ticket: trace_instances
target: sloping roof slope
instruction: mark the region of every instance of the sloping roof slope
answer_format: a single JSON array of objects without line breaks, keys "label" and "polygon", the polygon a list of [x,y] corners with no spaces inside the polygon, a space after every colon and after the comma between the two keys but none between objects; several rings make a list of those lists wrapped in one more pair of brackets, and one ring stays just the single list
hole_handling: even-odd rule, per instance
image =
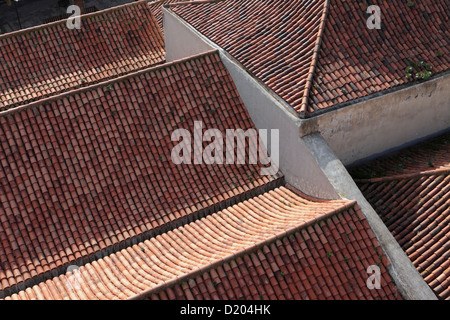
[{"label": "sloping roof slope", "polygon": [[325,16],[325,0],[314,1],[304,0],[281,1],[235,0],[224,0],[222,1],[201,1],[195,4],[188,4],[172,5],[171,10],[180,16],[207,37],[228,52],[241,63],[245,68],[282,98],[296,110],[301,111],[304,96],[307,88],[316,46]]},{"label": "sloping roof slope", "polygon": [[[69,272],[41,283],[11,296],[6,299],[117,299],[155,297],[156,293],[165,298],[164,289],[172,299],[172,284],[177,288],[183,283],[196,281],[203,290],[199,298],[217,297],[222,287],[218,275],[225,279],[224,270],[234,265],[235,259],[248,261],[250,256],[261,260],[261,265],[256,265],[258,272],[284,271],[287,282],[292,277],[299,289],[306,286],[300,297],[315,297],[310,291],[318,292],[318,297],[330,297],[327,292],[334,298],[396,298],[396,289],[385,268],[387,261],[374,235],[354,202],[342,200],[317,200],[304,195],[288,186],[275,189],[183,226],[82,266],[74,272]],[[365,281],[367,265],[380,263],[382,274],[382,290],[367,290]],[[246,271],[238,279],[234,279],[238,272],[235,267],[230,272],[230,281],[236,288],[238,280],[245,292],[247,285],[250,291],[239,297],[249,299],[257,295]],[[267,252],[277,246],[283,253],[283,261],[280,256],[273,257]],[[286,296],[277,291],[263,296],[280,299]],[[181,289],[188,298],[192,297],[189,290]],[[218,296],[222,298],[233,298],[233,294]],[[288,259],[299,260],[300,264],[294,264]],[[284,246],[291,240],[293,245]],[[320,296],[320,289],[326,294]],[[256,271],[250,266],[252,274]],[[208,280],[210,273],[213,278]],[[310,251],[307,247],[316,249]],[[200,283],[203,276],[205,281]]]},{"label": "sloping roof slope", "polygon": [[[150,299],[229,299],[276,300],[280,299],[311,300],[347,300],[382,299],[386,300],[403,299],[386,269],[387,259],[358,206],[355,205],[323,219],[300,227],[293,233],[273,240],[255,250],[229,260],[214,268],[207,270],[192,278],[177,282],[161,291],[151,294]],[[381,287],[377,289],[369,289],[366,282],[368,277],[367,268],[372,265],[381,267]]]},{"label": "sloping roof slope", "polygon": [[67,20],[56,22],[18,31],[0,36],[0,110],[5,110],[12,107],[64,92],[112,78],[161,63],[165,61],[165,49],[162,34],[148,6],[146,1],[140,1],[81,16],[81,29],[70,29],[66,26]]},{"label": "sloping roof slope", "polygon": [[[407,0],[395,1],[293,0],[289,1],[279,0],[262,1],[252,0],[207,0],[170,5],[171,10],[212,41],[232,55],[250,72],[289,104],[302,117],[313,116],[316,111],[326,110],[339,105],[415,81],[406,79],[406,69],[410,64],[422,61],[432,66],[432,75],[448,70],[450,55],[448,17],[445,2],[432,0],[417,1],[410,7]],[[370,4],[379,5],[381,12],[381,29],[369,29],[366,24],[370,16],[367,9]]]},{"label": "sloping roof slope", "polygon": [[[410,148],[393,156],[376,161],[372,166],[375,178],[367,179],[356,179],[361,191],[374,208],[424,279],[430,287],[440,299],[450,299],[450,171],[449,134],[431,140],[429,144],[423,143],[418,146]],[[353,170],[354,177],[358,177],[358,173],[367,174],[371,167],[368,163],[361,171]],[[437,168],[429,167],[428,163],[435,163]],[[386,171],[379,170],[390,166]],[[378,176],[385,172],[386,176]],[[424,170],[428,166],[428,170]]]},{"label": "sloping roof slope", "polygon": [[168,229],[274,187],[280,183],[283,175],[261,176],[259,164],[185,164],[175,165],[171,159],[171,151],[178,142],[171,140],[172,131],[181,128],[193,132],[194,121],[203,121],[203,128],[217,128],[225,135],[225,129],[248,129],[254,126],[227,71],[216,52],[211,52],[149,69],[101,84],[0,113],[0,263],[0,293],[63,269],[68,265],[128,245],[143,236],[148,236]]},{"label": "sloping roof slope", "polygon": [[[412,79],[406,79],[406,69],[412,62],[417,64],[421,61],[430,64],[432,74],[437,74],[449,69],[450,63],[450,32],[448,20],[448,5],[443,1],[428,0],[414,1],[384,1],[380,0],[370,1],[365,0],[361,1],[330,0],[329,13],[324,32],[313,83],[311,90],[308,112],[314,111],[345,103],[393,88],[400,85],[414,83],[414,71]],[[367,11],[367,7],[372,4],[379,5],[381,12],[381,29],[367,29],[367,20],[370,15]],[[409,6],[407,2],[412,2],[414,6]]]}]

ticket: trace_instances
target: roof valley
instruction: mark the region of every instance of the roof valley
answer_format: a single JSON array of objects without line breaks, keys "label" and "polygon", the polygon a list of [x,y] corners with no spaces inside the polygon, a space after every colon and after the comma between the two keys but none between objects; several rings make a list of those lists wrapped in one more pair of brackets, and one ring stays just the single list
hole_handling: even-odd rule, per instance
[{"label": "roof valley", "polygon": [[121,242],[99,250],[74,261],[70,261],[60,266],[26,280],[23,282],[2,290],[0,290],[0,299],[15,294],[28,288],[56,277],[67,273],[67,268],[72,265],[79,267],[99,260],[144,241],[149,240],[158,236],[186,225],[233,206],[243,201],[249,200],[280,187],[285,186],[284,177],[280,175],[278,178],[267,183],[232,197],[216,203],[208,207],[196,211],[191,209],[193,213],[187,216],[183,216],[182,218],[173,220],[166,224],[147,231],[130,238],[126,239]]},{"label": "roof valley", "polygon": [[[170,281],[161,284],[142,292],[141,293],[129,298],[129,300],[137,300],[145,298],[171,287],[172,286],[180,283],[188,279],[193,278],[218,266],[243,256],[257,251],[269,244],[317,223],[322,220],[326,220],[338,214],[355,207],[357,201],[349,201],[343,204],[339,207],[318,217],[294,226],[287,230],[282,231],[273,235],[272,237],[268,238],[263,241],[255,243],[254,246],[246,247],[239,251],[229,255],[221,259],[197,269],[189,273],[186,273]],[[287,189],[295,193],[295,189],[288,186],[286,186]]]}]

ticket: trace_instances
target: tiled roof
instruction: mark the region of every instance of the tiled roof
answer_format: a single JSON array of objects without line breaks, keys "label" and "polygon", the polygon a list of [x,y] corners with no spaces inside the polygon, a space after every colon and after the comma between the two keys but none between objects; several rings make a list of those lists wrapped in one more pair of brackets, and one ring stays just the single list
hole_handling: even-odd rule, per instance
[{"label": "tiled roof", "polygon": [[[390,174],[383,177],[356,180],[363,194],[371,204],[430,287],[440,299],[450,299],[450,170],[449,135],[447,134],[431,141],[428,149],[425,143],[409,149],[392,157],[386,158],[386,163],[379,159],[373,166],[376,175],[380,174],[380,168],[392,166],[391,170],[385,170]],[[436,158],[440,168],[423,171],[424,167],[423,163]],[[369,172],[370,165],[366,165],[363,172]],[[394,175],[397,168],[399,175]],[[417,155],[417,163],[413,162]],[[405,162],[403,166],[396,166]],[[415,174],[411,172],[417,170]]]},{"label": "tiled roof", "polygon": [[180,0],[152,0],[154,1],[149,1],[149,6],[160,27],[162,31],[164,31],[163,20],[162,7],[165,5],[173,3],[180,2]]},{"label": "tiled roof", "polygon": [[[217,279],[217,288],[213,288],[217,277],[225,278],[224,272],[230,272],[230,285],[241,286],[245,293],[246,287],[245,282],[249,275],[244,272],[234,279],[238,272],[234,264],[257,256],[255,263],[258,272],[265,268],[277,273],[277,265],[286,275],[286,281],[295,280],[295,285],[303,285],[307,288],[303,296],[323,290],[326,298],[327,289],[334,298],[392,298],[396,296],[396,290],[385,269],[386,259],[374,235],[354,202],[342,200],[317,200],[304,195],[288,186],[275,189],[173,230],[149,239],[103,258],[82,266],[75,273],[69,272],[15,294],[6,299],[117,299],[149,297],[164,289],[170,294],[172,285],[178,287],[186,281],[199,283],[202,298],[215,297],[223,287],[221,279]],[[379,263],[382,268],[382,290],[366,290],[366,265]],[[255,295],[252,283],[248,282],[248,292],[245,299]],[[300,264],[292,264],[290,258],[312,268],[300,268]],[[282,255],[272,257],[270,251],[274,252],[274,245]],[[185,290],[187,298],[191,292],[196,292],[194,287],[193,291]],[[282,298],[282,294],[268,297]],[[255,272],[249,263],[250,273]],[[206,282],[197,280],[203,276]],[[318,276],[326,273],[324,279]],[[231,296],[221,295],[226,299]],[[312,288],[307,287],[312,282]],[[257,265],[258,258],[261,263]]]},{"label": "tiled roof", "polygon": [[379,178],[402,175],[415,174],[432,170],[450,169],[450,132],[448,132],[420,143],[398,151],[394,153],[374,160],[367,163],[349,169],[349,171],[354,178],[359,179]]},{"label": "tiled roof", "polygon": [[[276,299],[315,300],[350,299],[354,300],[371,299],[402,299],[384,265],[387,261],[375,237],[358,207],[356,206],[333,216],[329,219],[308,225],[292,234],[272,241],[257,250],[235,258],[185,281],[179,282],[149,297],[153,299],[194,299],[198,300],[209,299],[233,299],[272,300]],[[368,276],[366,268],[371,265],[379,265],[381,272],[381,289],[368,289],[366,282]],[[383,264],[377,257],[381,253]]]},{"label": "tiled roof", "polygon": [[231,54],[235,58],[248,70],[288,103],[296,110],[300,111],[307,88],[316,46],[325,15],[325,0],[313,1],[308,0],[274,1],[242,0],[224,0],[222,1],[200,1],[201,3],[188,5],[184,4],[171,6],[171,10],[179,15],[200,32]]},{"label": "tiled roof", "polygon": [[0,111],[19,105],[95,83],[164,62],[165,58],[164,40],[161,32],[145,0],[125,5],[81,16],[81,29],[69,29],[66,25],[66,20],[43,25],[6,34],[0,36]]},{"label": "tiled roof", "polygon": [[255,128],[227,71],[216,52],[210,52],[192,58],[144,70],[137,73],[0,113],[0,243],[0,292],[15,288],[16,284],[32,282],[77,261],[123,247],[142,236],[149,235],[172,228],[184,221],[193,219],[264,191],[281,183],[282,176],[261,176],[259,164],[228,165],[224,164],[175,165],[171,159],[171,151],[177,142],[170,140],[174,129],[184,128],[192,132],[195,121],[203,121],[203,128],[217,128],[225,134],[225,129]]},{"label": "tiled roof", "polygon": [[366,13],[368,1],[321,0],[317,1],[301,0],[284,1],[280,0],[265,1],[249,0],[214,0],[188,4],[173,4],[171,9],[201,33],[231,54],[249,71],[282,98],[303,117],[312,116],[314,112],[345,103],[413,81],[406,79],[406,69],[410,63],[422,61],[431,65],[433,75],[447,70],[450,63],[450,53],[447,8],[444,1],[428,0],[418,1],[411,7],[404,1],[370,1],[370,3],[379,5],[381,10],[381,30],[367,28],[367,21],[370,15]]},{"label": "tiled roof", "polygon": [[[430,0],[410,1],[415,4],[411,8],[406,0],[398,1],[367,0],[359,1],[330,0],[329,14],[324,32],[308,109],[309,112],[344,103],[415,81],[406,79],[406,69],[409,65],[410,61],[415,62],[423,61],[431,65],[433,75],[448,70],[450,63],[450,31],[448,21],[448,4],[443,1]],[[367,29],[366,22],[370,15],[366,13],[368,4],[374,4],[379,6],[381,10],[381,29]]]}]

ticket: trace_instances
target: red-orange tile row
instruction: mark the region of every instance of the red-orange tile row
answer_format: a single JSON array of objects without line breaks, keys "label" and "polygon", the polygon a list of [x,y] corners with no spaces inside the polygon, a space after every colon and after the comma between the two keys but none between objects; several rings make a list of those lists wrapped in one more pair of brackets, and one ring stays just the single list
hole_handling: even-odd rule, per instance
[{"label": "red-orange tile row", "polygon": [[[298,230],[294,233],[274,240],[255,250],[226,261],[218,266],[170,286],[149,296],[150,299],[192,299],[202,300],[207,299],[230,300],[279,300],[290,299],[301,300],[350,299],[354,300],[371,299],[403,299],[386,269],[388,262],[378,242],[358,206],[354,206]],[[367,285],[368,274],[367,269],[371,265],[380,267],[380,289],[369,289]]]},{"label": "red-orange tile row", "polygon": [[172,141],[171,136],[175,129],[185,128],[192,134],[195,121],[202,121],[204,130],[215,127],[226,137],[225,129],[250,129],[254,126],[225,67],[216,51],[145,70],[132,76],[128,76],[46,100],[42,100],[25,108],[11,109],[0,115],[0,291],[15,290],[16,285],[26,285],[50,274],[63,270],[66,266],[127,245],[140,237],[174,227],[184,220],[189,221],[279,185],[282,181],[281,172],[271,176],[260,175],[261,164],[213,164],[174,164],[171,158],[172,149],[179,141]]},{"label": "red-orange tile row", "polygon": [[[433,75],[447,70],[450,63],[450,32],[445,1],[426,0],[414,2],[413,6],[409,6],[406,1],[349,1],[341,0],[317,1],[299,0],[285,1],[227,0],[217,1],[211,0],[193,4],[172,4],[170,9],[208,38],[231,54],[249,71],[263,82],[303,116],[313,116],[316,111],[345,103],[404,84],[413,83],[413,79],[406,79],[406,69],[411,62],[417,63],[422,61],[431,65]],[[381,29],[369,29],[366,24],[372,14],[366,13],[369,5],[378,5],[381,10]],[[321,44],[316,52],[315,44]]]},{"label": "red-orange tile row", "polygon": [[[450,31],[448,21],[448,5],[443,1],[428,0],[416,1],[410,1],[413,5],[408,5],[408,1],[384,1],[380,0],[370,1],[365,0],[360,1],[330,0],[329,12],[322,40],[313,84],[309,98],[309,113],[344,103],[405,84],[414,83],[414,80],[406,78],[406,69],[412,62],[417,63],[422,61],[431,65],[433,75],[448,70],[450,63],[450,47],[448,42],[450,38]],[[371,29],[367,28],[367,22],[371,14],[367,13],[368,5],[377,5],[380,9],[380,15],[381,29]]]},{"label": "red-orange tile row", "polygon": [[[150,296],[152,291],[173,281],[179,281],[193,273],[208,269],[212,264],[224,262],[228,263],[236,255],[272,239],[277,245],[281,240],[275,240],[295,228],[322,219],[328,214],[331,218],[318,224],[323,228],[323,232],[311,232],[317,228],[315,225],[301,232],[312,233],[300,246],[317,247],[317,252],[295,249],[297,255],[304,251],[307,261],[332,251],[333,255],[324,267],[319,259],[317,263],[321,268],[336,270],[330,280],[335,281],[336,287],[330,285],[330,290],[339,290],[340,286],[349,291],[346,281],[350,281],[349,274],[358,274],[367,264],[387,263],[375,237],[360,212],[356,212],[355,203],[347,200],[317,200],[303,195],[291,186],[277,188],[177,228],[81,266],[75,272],[71,271],[35,285],[10,296],[6,299],[120,299]],[[391,282],[383,266],[383,290],[372,294],[389,297],[386,287],[391,287]],[[355,292],[366,292],[364,279],[352,279]],[[301,267],[292,265],[289,261],[281,263],[278,257],[276,261],[270,261],[272,265],[277,265],[288,273],[286,268]],[[343,219],[336,216],[341,211],[345,212],[343,222],[335,223]],[[247,277],[239,277],[238,281],[245,282]],[[378,260],[377,253],[383,258]],[[344,263],[347,256],[350,260]],[[299,276],[303,272],[298,270]]]},{"label": "red-orange tile row", "polygon": [[[424,279],[430,287],[440,299],[450,300],[450,170],[448,166],[450,162],[450,154],[448,150],[448,134],[417,146],[409,148],[390,157],[385,158],[386,162],[382,159],[375,161],[373,167],[375,176],[380,174],[382,168],[387,168],[386,172],[393,175],[378,178],[357,180],[359,186],[365,197],[369,201]],[[432,171],[423,171],[422,156],[433,160],[435,156],[443,161],[439,163],[445,167]],[[354,172],[370,174],[371,165],[366,165],[361,172],[356,170]],[[403,175],[394,175],[399,172],[410,172],[417,169],[416,174]],[[417,156],[417,162],[413,161]],[[396,164],[402,164],[399,168]]]},{"label": "red-orange tile row", "polygon": [[296,110],[300,110],[302,103],[318,37],[324,13],[326,1],[293,0],[289,1],[225,0],[223,1],[205,1],[204,3],[188,5],[173,5],[169,8],[180,16],[205,36],[228,52],[256,77],[262,81]]},{"label": "red-orange tile row", "polygon": [[161,63],[165,61],[165,51],[162,33],[145,0],[81,16],[81,29],[69,29],[66,25],[66,20],[38,26],[0,36],[0,111],[43,98],[112,78]]}]

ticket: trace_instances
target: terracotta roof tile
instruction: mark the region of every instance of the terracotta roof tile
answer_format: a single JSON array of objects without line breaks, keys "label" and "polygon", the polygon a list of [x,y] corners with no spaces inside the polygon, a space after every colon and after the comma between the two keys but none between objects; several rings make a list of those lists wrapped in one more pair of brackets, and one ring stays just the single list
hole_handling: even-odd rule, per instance
[{"label": "terracotta roof tile", "polygon": [[[324,246],[327,242],[335,242],[341,240],[347,242],[344,249],[351,248],[359,242],[355,238],[349,242],[347,234],[341,232],[332,238],[328,228],[337,226],[342,227],[350,223],[367,238],[375,238],[370,228],[362,222],[356,213],[360,209],[356,206],[351,206],[316,222],[310,223],[283,237],[277,238],[256,249],[234,259],[228,260],[214,268],[208,269],[197,275],[176,282],[160,291],[154,291],[149,299],[167,299],[169,291],[176,294],[169,299],[190,299],[189,292],[201,286],[206,289],[195,299],[209,299],[213,297],[220,299],[246,299],[250,300],[269,299],[402,299],[389,276],[382,278],[382,287],[378,290],[369,290],[366,286],[367,275],[366,270],[369,265],[379,263],[383,275],[387,275],[387,260],[378,242],[363,244],[365,252],[369,252],[367,256],[357,256],[355,249],[353,254],[348,254],[341,250],[331,251]],[[235,279],[244,279],[225,293],[222,282],[211,281],[212,275],[216,273],[219,268],[226,271],[226,278],[229,282]],[[190,286],[188,291],[182,287],[181,281],[189,281]],[[326,238],[320,238],[320,234],[329,234]],[[380,263],[379,256],[384,258]]]},{"label": "terracotta roof tile", "polygon": [[[62,272],[68,265],[88,260],[92,257],[116,251],[143,237],[159,233],[277,186],[282,182],[282,175],[266,176],[260,174],[261,164],[227,165],[223,164],[175,165],[171,159],[171,151],[177,142],[170,140],[174,129],[184,128],[192,133],[195,121],[203,121],[203,128],[219,128],[225,137],[225,129],[248,129],[254,126],[227,71],[215,51],[184,60],[141,71],[137,73],[0,113],[0,244],[0,283],[2,292],[14,291],[18,283],[30,284],[48,277],[53,272]],[[224,216],[224,221],[233,225],[240,222]],[[180,250],[184,245],[180,243],[173,250]]]},{"label": "terracotta roof tile", "polygon": [[[378,262],[377,254],[384,254],[371,246],[364,248],[372,252],[368,259],[363,256],[359,268],[351,267],[336,287],[339,276],[336,272],[326,273],[334,267],[319,241],[306,250],[301,250],[299,244],[305,243],[299,231],[305,231],[312,236],[319,230],[326,230],[329,223],[324,218],[333,217],[333,224],[347,224],[351,220],[359,231],[371,238],[371,230],[364,226],[356,214],[358,207],[352,202],[341,200],[317,200],[304,195],[289,186],[275,189],[183,226],[152,238],[82,266],[74,273],[69,272],[33,286],[10,296],[6,299],[47,299],[62,298],[77,299],[84,297],[91,299],[115,299],[151,297],[157,299],[189,298],[202,299],[262,298],[275,299],[298,297],[325,297],[324,292],[333,293],[335,298],[342,298],[354,291],[359,293],[359,298],[400,298],[390,278],[382,282],[382,290],[365,290],[366,266]],[[301,266],[300,253],[310,253],[318,250],[321,263]],[[300,275],[311,268],[318,265],[317,275],[327,275],[326,279],[315,279]],[[349,277],[364,277],[364,288],[360,288],[358,284]],[[223,218],[240,223],[222,223]],[[353,260],[360,260],[354,255],[349,261],[352,267]],[[50,294],[56,286],[60,292]],[[386,273],[385,265],[381,265],[382,273]],[[260,222],[256,226],[250,217]],[[181,247],[173,246],[176,242],[182,243]],[[289,256],[288,251],[296,252]],[[352,246],[355,240],[347,245]],[[75,284],[71,288],[68,283]]]},{"label": "terracotta roof tile", "polygon": [[[352,171],[355,177],[375,177],[370,179],[355,179],[364,195],[371,204],[430,287],[440,299],[450,299],[450,293],[448,289],[450,284],[449,262],[450,252],[449,226],[450,218],[450,170],[449,135],[445,134],[429,141],[406,149],[383,159],[376,160]],[[427,165],[429,161],[436,163],[436,169]]]},{"label": "terracotta roof tile", "polygon": [[169,4],[174,3],[180,2],[180,0],[150,0],[148,4],[150,8],[151,11],[156,19],[158,24],[160,27],[162,31],[164,31],[163,20],[162,7]]},{"label": "terracotta roof tile", "polygon": [[[212,41],[232,55],[249,71],[283,99],[303,117],[312,116],[314,112],[412,82],[406,79],[406,67],[412,62],[423,61],[431,65],[433,75],[447,70],[450,63],[449,41],[450,33],[447,23],[446,8],[442,1],[428,0],[420,1],[410,8],[405,2],[365,1],[322,0],[318,1],[296,0],[289,1],[223,0],[215,1],[197,1],[170,5],[171,10]],[[381,7],[381,30],[367,28],[367,21],[370,15],[366,12],[369,3]]]},{"label": "terracotta roof tile", "polygon": [[[388,2],[379,0],[373,1],[358,1],[330,0],[329,11],[323,36],[311,93],[309,97],[309,112],[330,107],[337,104],[346,103],[358,98],[365,97],[378,92],[413,82],[413,80],[406,79],[406,69],[411,62],[423,61],[431,65],[433,75],[447,70],[450,63],[450,53],[448,40],[450,36],[447,20],[446,7],[443,2],[431,0],[418,1],[411,7],[407,5],[406,1]],[[366,13],[368,5],[378,5],[381,10],[381,29],[367,29],[366,22],[370,15]],[[332,77],[331,81],[328,76]]]},{"label": "terracotta roof tile", "polygon": [[319,38],[326,11],[326,1],[322,0],[313,2],[304,0],[282,1],[225,0],[223,1],[203,1],[189,5],[172,5],[171,9],[207,37],[228,52],[256,77],[264,83],[294,108],[297,112],[302,108],[303,98],[311,80],[310,76],[314,54]]},{"label": "terracotta roof tile", "polygon": [[66,20],[38,26],[6,34],[0,35],[0,111],[19,105],[95,83],[164,62],[165,58],[164,40],[161,32],[148,6],[146,1],[140,1],[81,16],[81,29],[70,30],[66,25]]},{"label": "terracotta roof tile", "polygon": [[438,136],[420,143],[398,151],[388,155],[349,169],[352,176],[357,179],[362,179],[377,178],[401,175],[415,174],[429,171],[450,169],[450,132]]}]

